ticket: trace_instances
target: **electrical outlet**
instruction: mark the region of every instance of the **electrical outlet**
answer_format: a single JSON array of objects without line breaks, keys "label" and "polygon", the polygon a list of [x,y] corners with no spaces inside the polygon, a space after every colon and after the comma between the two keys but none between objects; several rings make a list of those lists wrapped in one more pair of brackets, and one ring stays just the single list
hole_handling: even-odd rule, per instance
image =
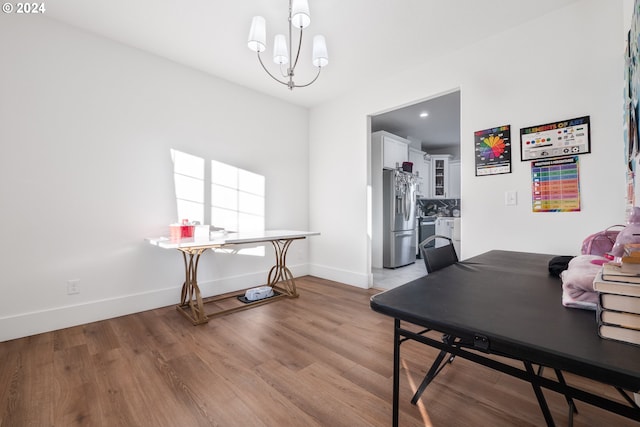
[{"label": "electrical outlet", "polygon": [[67,293],[68,295],[79,294],[80,292],[79,284],[80,280],[78,279],[74,279],[72,280],[68,280],[67,283]]}]

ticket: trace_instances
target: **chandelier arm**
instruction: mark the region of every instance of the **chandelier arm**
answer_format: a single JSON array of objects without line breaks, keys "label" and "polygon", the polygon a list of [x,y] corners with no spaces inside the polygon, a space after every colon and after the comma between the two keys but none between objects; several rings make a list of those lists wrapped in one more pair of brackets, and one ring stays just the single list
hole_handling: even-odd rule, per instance
[{"label": "chandelier arm", "polygon": [[299,39],[297,52],[295,61],[292,66],[291,68],[294,69],[297,65],[301,49],[302,44],[303,30],[301,27],[300,31],[300,35]]},{"label": "chandelier arm", "polygon": [[277,82],[287,86],[290,85],[286,82],[284,82],[280,80],[271,73],[265,66],[261,58],[260,53],[259,51],[257,54],[257,55],[260,63],[265,72]]},{"label": "chandelier arm", "polygon": [[318,67],[318,72],[314,79],[308,83],[307,84],[299,85],[294,85],[294,87],[305,87],[309,86],[315,82],[318,78],[322,69],[322,67]]},{"label": "chandelier arm", "polygon": [[288,78],[288,73],[285,72],[283,68],[283,64],[280,64],[279,69],[280,69],[280,73],[283,78]]}]

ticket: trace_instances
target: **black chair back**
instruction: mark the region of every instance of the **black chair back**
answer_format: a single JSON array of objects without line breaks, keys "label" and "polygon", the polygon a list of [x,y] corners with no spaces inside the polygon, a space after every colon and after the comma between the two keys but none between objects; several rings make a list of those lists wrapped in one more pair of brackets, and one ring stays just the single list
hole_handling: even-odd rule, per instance
[{"label": "black chair back", "polygon": [[[421,242],[420,241],[419,247],[426,267],[427,273],[430,273],[458,262],[458,259],[453,242],[450,238],[440,235],[433,235]],[[430,243],[437,239],[443,239],[449,241],[445,246],[435,247],[428,247]]]}]

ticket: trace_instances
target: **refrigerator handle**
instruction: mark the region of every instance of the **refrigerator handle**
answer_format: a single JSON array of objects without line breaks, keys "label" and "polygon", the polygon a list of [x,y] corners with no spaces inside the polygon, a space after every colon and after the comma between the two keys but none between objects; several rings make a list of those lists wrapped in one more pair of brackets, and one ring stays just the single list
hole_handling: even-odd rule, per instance
[{"label": "refrigerator handle", "polygon": [[407,221],[409,220],[410,212],[410,207],[411,199],[409,195],[408,195],[406,191],[404,197],[404,202],[403,206],[404,210],[404,220]]},{"label": "refrigerator handle", "polygon": [[407,184],[405,189],[404,198],[404,217],[405,221],[410,221],[411,212],[411,208],[413,201],[415,197],[414,190],[414,186]]}]

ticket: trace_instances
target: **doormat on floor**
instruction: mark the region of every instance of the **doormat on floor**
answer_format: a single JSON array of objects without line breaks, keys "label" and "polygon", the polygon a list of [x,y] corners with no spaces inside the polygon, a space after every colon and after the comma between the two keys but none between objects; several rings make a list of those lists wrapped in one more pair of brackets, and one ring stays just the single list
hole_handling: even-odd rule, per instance
[{"label": "doormat on floor", "polygon": [[239,295],[237,296],[238,300],[246,304],[248,304],[262,301],[274,298],[275,297],[281,295],[281,292],[274,290],[274,294],[271,296],[264,298],[252,301],[247,299],[244,295]]}]

